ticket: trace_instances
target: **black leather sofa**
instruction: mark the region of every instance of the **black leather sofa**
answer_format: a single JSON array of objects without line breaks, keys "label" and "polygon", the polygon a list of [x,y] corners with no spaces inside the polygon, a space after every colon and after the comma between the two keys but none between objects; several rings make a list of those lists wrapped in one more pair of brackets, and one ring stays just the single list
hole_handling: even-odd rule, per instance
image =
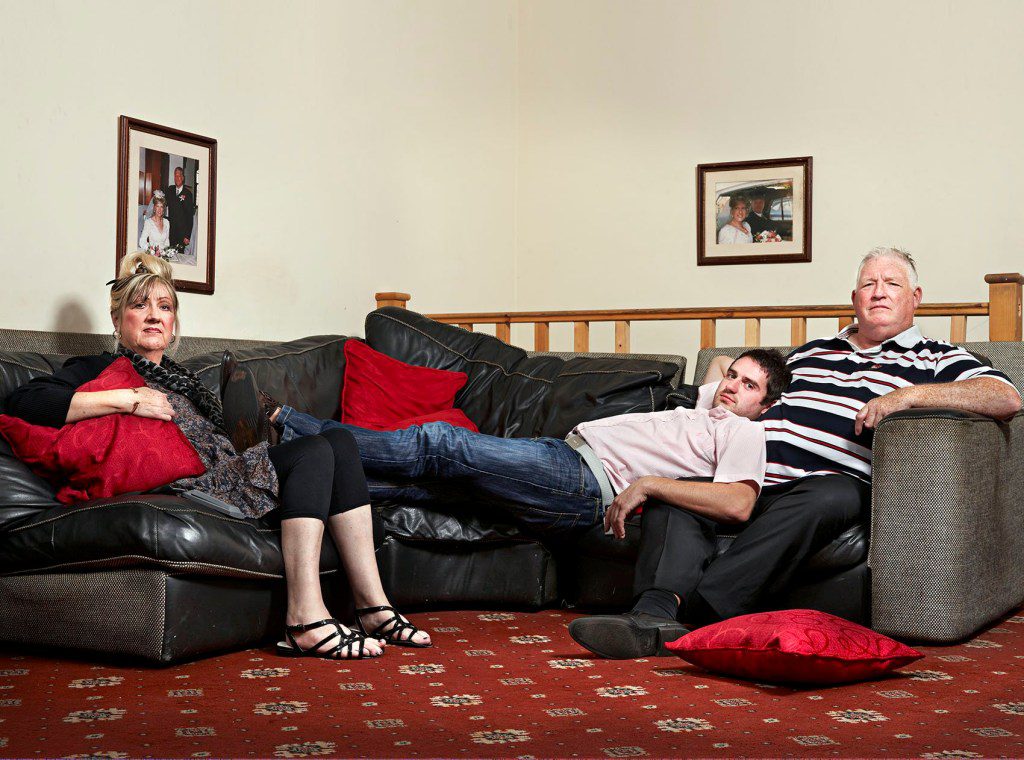
[{"label": "black leather sofa", "polygon": [[[68,507],[56,505],[51,488],[28,471],[0,439],[0,619],[5,620],[0,641],[21,645],[68,647],[165,663],[250,645],[280,632],[284,602],[277,526],[270,520],[234,520],[177,497],[148,494],[130,495]],[[391,503],[373,505],[379,530],[378,561],[392,601],[408,610],[441,606],[538,608],[559,603],[589,610],[628,606],[640,524],[631,520],[625,541],[614,541],[595,528],[571,540],[555,542],[525,533],[504,517],[501,507],[460,493],[457,485],[428,483],[438,498],[428,508]],[[384,308],[366,317],[366,341],[375,349],[412,364],[465,371],[470,378],[455,403],[487,433],[509,436],[564,435],[578,422],[616,414],[666,408],[686,362],[678,357],[529,354],[488,336],[437,323],[404,309]],[[872,622],[872,604],[881,598],[890,632],[911,637],[953,641],[1020,602],[1020,570],[1001,561],[1007,553],[1020,557],[1019,503],[997,499],[988,520],[1008,527],[985,545],[999,578],[975,574],[982,598],[967,588],[969,615],[939,603],[889,580],[881,597],[868,564],[867,524],[852,529],[810,559],[800,571],[800,581],[782,597],[766,601],[771,606],[817,608],[865,623]],[[344,369],[343,336],[317,336],[280,344],[194,339],[180,356],[214,388],[221,347],[232,347],[266,390],[288,404],[326,418],[336,416]],[[978,537],[970,527],[948,526],[939,542],[929,535],[908,547],[916,531],[932,532],[936,511],[929,505],[906,516],[905,474],[893,488],[876,473],[876,513],[886,512],[883,526],[875,518],[872,565],[887,579],[928,562],[928,553],[947,553]],[[7,339],[0,330],[0,402],[16,386],[59,365],[65,354],[101,351],[110,338],[45,334]],[[953,416],[956,435],[940,429],[947,458],[950,446],[1003,446],[994,455],[1020,460],[1024,414],[1008,425]],[[919,419],[882,423],[875,441],[880,454],[922,439]],[[337,615],[349,604],[334,548],[327,544],[321,560],[323,587]],[[926,603],[938,625],[922,629],[897,610],[902,598]],[[931,572],[944,581],[934,597],[952,591],[943,572]],[[1003,473],[1010,486],[1023,477],[1019,468]],[[930,516],[922,528],[917,518],[926,510]],[[913,477],[936,479],[927,469]],[[991,588],[1005,580],[1016,588]]]}]

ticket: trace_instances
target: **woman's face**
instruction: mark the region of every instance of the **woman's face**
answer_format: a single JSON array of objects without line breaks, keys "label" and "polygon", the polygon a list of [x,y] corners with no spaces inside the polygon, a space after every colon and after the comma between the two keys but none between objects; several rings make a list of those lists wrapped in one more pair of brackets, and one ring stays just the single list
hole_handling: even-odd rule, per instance
[{"label": "woman's face", "polygon": [[154,201],[154,207],[153,216],[158,219],[163,217],[165,212],[165,206],[164,202],[160,201]]},{"label": "woman's face", "polygon": [[732,220],[737,223],[742,223],[747,215],[748,211],[746,203],[738,203],[733,207],[731,212]]},{"label": "woman's face", "polygon": [[159,363],[172,338],[175,316],[173,299],[168,289],[163,284],[156,284],[145,297],[126,304],[119,324],[115,323],[121,334],[120,340],[121,344],[152,361]]}]

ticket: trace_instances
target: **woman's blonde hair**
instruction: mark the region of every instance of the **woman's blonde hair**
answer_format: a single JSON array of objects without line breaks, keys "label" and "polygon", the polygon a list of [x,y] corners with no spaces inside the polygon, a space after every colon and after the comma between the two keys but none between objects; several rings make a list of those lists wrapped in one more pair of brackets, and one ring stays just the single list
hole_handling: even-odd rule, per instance
[{"label": "woman's blonde hair", "polygon": [[121,323],[125,309],[130,305],[146,298],[157,284],[163,285],[171,296],[174,312],[174,336],[169,348],[172,352],[177,347],[181,332],[178,297],[173,284],[173,274],[170,264],[166,261],[144,252],[139,251],[128,255],[123,258],[119,267],[118,277],[112,284],[110,296],[110,314],[116,319],[117,325]]}]

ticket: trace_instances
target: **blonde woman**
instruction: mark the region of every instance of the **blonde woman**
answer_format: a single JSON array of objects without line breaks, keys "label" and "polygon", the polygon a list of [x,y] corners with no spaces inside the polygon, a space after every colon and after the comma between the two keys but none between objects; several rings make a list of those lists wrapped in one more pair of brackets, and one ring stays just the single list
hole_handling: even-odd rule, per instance
[{"label": "blonde woman", "polygon": [[[429,647],[431,639],[392,608],[382,588],[375,559],[368,492],[355,442],[346,430],[271,446],[264,442],[238,453],[226,434],[221,398],[202,385],[197,376],[165,355],[180,334],[178,303],[169,263],[142,252],[126,256],[110,292],[110,310],[117,346],[115,353],[71,358],[54,376],[37,378],[15,390],[7,399],[7,411],[29,422],[53,427],[108,414],[129,414],[175,422],[194,447],[207,470],[202,476],[178,480],[174,485],[200,490],[240,508],[248,517],[260,517],[276,510],[281,520],[281,544],[287,583],[286,640],[277,644],[278,654],[338,660],[381,656],[386,642],[404,646]],[[320,546],[326,529],[337,546],[359,615],[360,631],[353,630],[332,617],[322,598],[319,571]],[[128,358],[147,384],[139,389],[80,392],[76,389],[97,376],[120,356]]]}]

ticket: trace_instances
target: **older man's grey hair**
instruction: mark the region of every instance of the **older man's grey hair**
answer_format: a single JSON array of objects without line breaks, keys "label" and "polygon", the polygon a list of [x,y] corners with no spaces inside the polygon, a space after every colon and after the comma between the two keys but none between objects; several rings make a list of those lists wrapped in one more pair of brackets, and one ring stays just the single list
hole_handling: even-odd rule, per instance
[{"label": "older man's grey hair", "polygon": [[911,289],[916,289],[918,285],[918,276],[915,263],[910,253],[899,248],[879,246],[872,249],[862,258],[857,270],[856,281],[859,285],[862,269],[871,261],[875,259],[892,259],[901,263],[906,271]]}]

